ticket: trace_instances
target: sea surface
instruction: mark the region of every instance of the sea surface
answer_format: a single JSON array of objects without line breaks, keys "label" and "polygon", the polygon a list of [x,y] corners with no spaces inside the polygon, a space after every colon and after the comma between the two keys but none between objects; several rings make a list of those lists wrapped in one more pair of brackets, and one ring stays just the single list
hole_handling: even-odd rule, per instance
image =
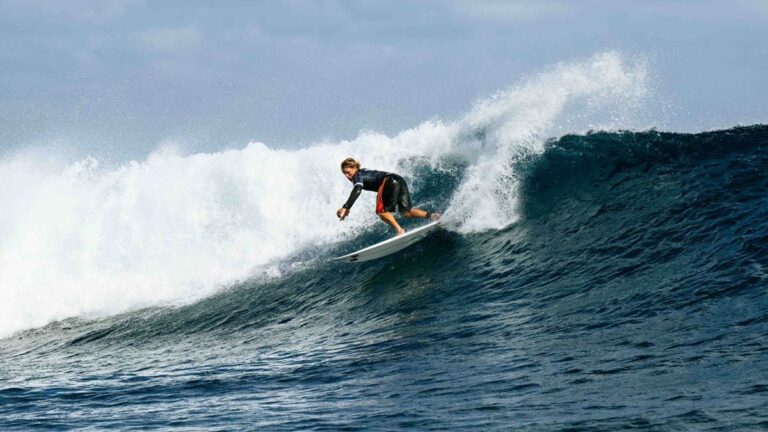
[{"label": "sea surface", "polygon": [[[768,126],[756,125],[701,133],[596,131],[547,139],[540,150],[514,159],[516,220],[498,229],[462,230],[450,225],[404,252],[369,263],[341,264],[328,259],[391,236],[382,224],[370,223],[345,241],[304,248],[281,259],[280,273],[248,277],[183,304],[134,307],[123,313],[53,319],[48,325],[18,330],[0,340],[0,430],[65,430],[69,429],[268,430],[765,430],[768,426]],[[455,159],[437,169],[426,163],[413,165],[414,201],[436,206],[455,197],[473,164]]]},{"label": "sea surface", "polygon": [[[666,108],[645,61],[606,51],[581,61],[560,63],[480,101],[457,120],[428,120],[393,135],[364,130],[351,139],[284,148],[253,142],[208,153],[186,153],[182,145],[163,145],[141,160],[107,160],[37,148],[0,154],[0,431],[58,430],[329,430],[560,430],[733,431],[768,430],[768,126],[759,124],[685,133],[665,129]],[[363,193],[343,223],[334,216],[353,186],[339,173],[339,162],[352,155],[366,167],[399,173],[407,181],[415,206],[443,213],[441,229],[409,249],[376,261],[350,264],[330,260],[394,235],[374,214],[374,193]],[[422,225],[424,220],[404,220],[406,230]]]}]

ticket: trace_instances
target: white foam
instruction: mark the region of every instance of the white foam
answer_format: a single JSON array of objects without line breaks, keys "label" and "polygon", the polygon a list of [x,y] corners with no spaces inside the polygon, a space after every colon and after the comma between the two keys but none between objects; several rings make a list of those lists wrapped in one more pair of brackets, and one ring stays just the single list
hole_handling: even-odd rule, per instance
[{"label": "white foam", "polygon": [[585,61],[559,65],[521,84],[500,92],[490,99],[479,102],[463,121],[463,128],[469,131],[484,130],[484,138],[473,146],[482,149],[477,160],[467,174],[449,206],[445,220],[455,226],[459,232],[466,233],[505,227],[517,220],[518,186],[519,180],[514,163],[521,158],[542,153],[546,139],[568,133],[582,133],[592,129],[630,129],[638,126],[634,117],[642,107],[641,103],[647,92],[647,75],[644,61],[629,65],[615,51],[596,55]]},{"label": "white foam", "polygon": [[[512,162],[519,156],[543,151],[544,138],[594,127],[595,120],[627,128],[626,118],[610,118],[644,94],[645,76],[643,65],[626,65],[617,53],[603,53],[583,62],[563,64],[477,104],[473,110],[457,122],[429,121],[392,137],[366,131],[351,141],[319,144],[299,150],[279,150],[254,142],[241,149],[185,156],[166,146],[144,160],[106,168],[91,157],[69,165],[29,155],[17,155],[0,162],[0,205],[0,336],[67,317],[115,314],[139,307],[192,301],[260,271],[267,271],[274,262],[308,248],[338,242],[376,222],[372,194],[362,194],[350,218],[340,224],[334,213],[346,198],[351,186],[340,173],[338,163],[347,156],[357,157],[367,167],[400,172],[418,189],[418,177],[410,161],[417,158],[435,166],[447,155],[466,158],[472,166],[446,210],[446,223],[461,233],[504,227],[516,220],[517,179]],[[485,139],[471,138],[476,131],[484,131]]]}]

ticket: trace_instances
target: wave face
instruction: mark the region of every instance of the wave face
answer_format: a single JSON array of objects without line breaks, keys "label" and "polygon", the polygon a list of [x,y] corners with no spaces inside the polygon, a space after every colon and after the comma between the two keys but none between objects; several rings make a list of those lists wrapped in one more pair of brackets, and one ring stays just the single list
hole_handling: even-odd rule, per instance
[{"label": "wave face", "polygon": [[33,154],[22,154],[0,162],[0,181],[12,187],[0,189],[0,269],[0,336],[68,317],[110,315],[144,307],[193,302],[235,282],[259,275],[276,276],[295,266],[297,254],[307,261],[319,257],[315,252],[358,236],[378,220],[370,209],[373,197],[366,193],[343,225],[334,216],[349,192],[349,184],[339,172],[338,162],[352,154],[372,168],[395,171],[410,179],[412,189],[418,192],[431,180],[421,174],[425,169],[444,171],[458,182],[458,187],[423,196],[420,204],[445,211],[449,228],[462,233],[502,228],[518,218],[518,176],[514,162],[542,152],[545,139],[570,131],[585,131],[596,126],[630,125],[630,116],[638,114],[647,90],[645,65],[641,62],[627,62],[615,53],[604,53],[582,62],[560,65],[481,102],[460,120],[453,123],[430,121],[392,137],[366,132],[351,141],[324,143],[298,150],[275,150],[257,142],[243,149],[185,156],[171,146],[162,148],[145,160],[114,167],[90,158],[70,164]]},{"label": "wave face", "polygon": [[[694,134],[601,131],[558,134],[554,123],[578,132],[597,123],[580,123],[582,116],[631,122],[627,106],[643,97],[642,66],[628,66],[611,53],[581,63],[561,66],[482,103],[456,124],[429,122],[392,138],[365,133],[354,141],[324,144],[298,151],[274,150],[260,144],[218,154],[183,156],[167,151],[117,169],[101,169],[88,162],[28,175],[41,161],[18,158],[3,165],[3,176],[16,175],[22,186],[3,191],[3,200],[18,204],[3,215],[3,322],[6,332],[74,316],[0,340],[0,425],[1,429],[132,428],[315,430],[362,429],[510,429],[555,430],[686,429],[737,430],[765,428],[768,405],[768,129],[761,125]],[[332,215],[350,188],[337,173],[337,162],[349,154],[364,155],[370,166],[399,170],[412,185],[414,202],[445,210],[446,228],[400,254],[357,265],[329,263],[327,259],[390,235],[371,211],[371,197],[362,197],[348,223],[340,224]],[[534,96],[553,83],[563,84],[555,92]]]}]

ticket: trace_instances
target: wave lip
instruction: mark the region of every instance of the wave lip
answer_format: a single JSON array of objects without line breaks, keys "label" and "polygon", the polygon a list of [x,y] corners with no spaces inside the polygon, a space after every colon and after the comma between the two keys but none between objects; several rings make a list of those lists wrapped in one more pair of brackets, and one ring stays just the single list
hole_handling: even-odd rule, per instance
[{"label": "wave lip", "polygon": [[465,233],[502,228],[516,221],[518,217],[520,171],[519,164],[543,153],[547,139],[567,133],[581,133],[597,128],[608,130],[620,128],[629,129],[638,126],[637,121],[644,99],[648,94],[647,65],[642,61],[628,63],[614,51],[596,55],[586,61],[559,65],[517,86],[512,87],[478,103],[462,121],[463,133],[470,139],[461,146],[480,150],[446,211],[446,222],[455,224],[459,231]]}]

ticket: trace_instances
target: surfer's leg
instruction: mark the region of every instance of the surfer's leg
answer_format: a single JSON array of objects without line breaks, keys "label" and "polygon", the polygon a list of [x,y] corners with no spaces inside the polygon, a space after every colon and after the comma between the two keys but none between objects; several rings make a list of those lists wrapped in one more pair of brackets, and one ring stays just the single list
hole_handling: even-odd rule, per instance
[{"label": "surfer's leg", "polygon": [[378,214],[380,218],[394,229],[398,235],[402,234],[405,232],[402,228],[397,222],[391,212],[383,212]]},{"label": "surfer's leg", "polygon": [[402,213],[402,215],[408,218],[426,218],[427,216],[427,212],[421,209],[415,208],[413,208]]},{"label": "surfer's leg", "polygon": [[406,182],[402,181],[400,193],[398,197],[398,206],[402,215],[408,218],[427,218],[433,220],[438,220],[441,215],[434,213],[430,213],[421,209],[412,207],[409,193]]},{"label": "surfer's leg", "polygon": [[402,215],[408,218],[422,218],[426,217],[427,212],[416,208],[412,208],[410,196],[407,184],[401,176],[394,176],[400,186],[397,192],[396,201],[397,208]]},{"label": "surfer's leg", "polygon": [[408,218],[428,218],[434,221],[439,219],[440,215],[436,213],[430,213],[421,209],[412,207],[409,191],[406,183],[399,175],[397,178],[400,184],[400,188],[397,200],[397,205],[399,210],[402,215]]},{"label": "surfer's leg", "polygon": [[380,191],[377,197],[377,208],[376,210],[377,214],[384,213],[390,213],[395,211],[398,203],[397,199],[400,194],[401,188],[401,184],[399,181],[399,176],[392,175],[385,178],[380,187]]},{"label": "surfer's leg", "polygon": [[377,202],[376,211],[380,218],[394,229],[398,235],[402,234],[405,232],[397,222],[392,212],[396,207],[396,198],[399,193],[399,184],[392,176],[385,178],[380,187],[377,197]]},{"label": "surfer's leg", "polygon": [[412,209],[402,213],[402,215],[408,218],[427,218],[433,221],[437,221],[442,216],[438,213],[431,213],[421,209],[416,208],[412,208]]},{"label": "surfer's leg", "polygon": [[409,191],[406,181],[402,177],[398,176],[396,178],[400,186],[397,192],[396,199],[397,206],[400,213],[404,213],[410,211],[412,207]]}]

